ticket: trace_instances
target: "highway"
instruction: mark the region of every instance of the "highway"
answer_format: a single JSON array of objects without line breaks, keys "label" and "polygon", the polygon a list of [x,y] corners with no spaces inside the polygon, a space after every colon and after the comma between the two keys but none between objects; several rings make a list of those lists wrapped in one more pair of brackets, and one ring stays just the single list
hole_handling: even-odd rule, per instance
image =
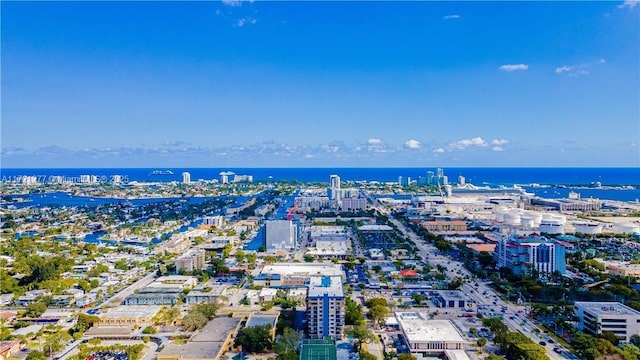
[{"label": "highway", "polygon": [[[477,305],[485,305],[495,308],[501,312],[502,306],[506,307],[503,321],[511,330],[521,332],[537,344],[544,340],[546,352],[550,359],[556,360],[571,359],[580,359],[558,343],[549,343],[548,336],[544,335],[526,316],[522,307],[510,302],[503,301],[486,282],[477,281],[477,288],[466,282],[461,289],[470,296],[475,301]],[[462,265],[462,263],[438,254],[439,252],[432,244],[426,243],[421,239],[412,230],[405,227],[403,223],[394,218],[392,214],[386,209],[382,208],[378,202],[374,199],[370,198],[373,202],[374,206],[378,212],[387,216],[392,223],[402,232],[404,236],[409,237],[419,249],[418,253],[422,260],[429,263],[433,266],[440,265],[444,267],[449,278],[462,277],[468,276],[469,280],[474,277]],[[559,354],[553,351],[554,347],[561,349]],[[539,337],[539,333],[543,338]]]}]

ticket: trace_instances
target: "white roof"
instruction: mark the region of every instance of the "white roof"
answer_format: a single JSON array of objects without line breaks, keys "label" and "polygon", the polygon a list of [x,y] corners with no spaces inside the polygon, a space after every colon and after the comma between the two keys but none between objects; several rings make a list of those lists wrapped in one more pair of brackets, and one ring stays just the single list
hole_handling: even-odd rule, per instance
[{"label": "white roof", "polygon": [[321,297],[326,294],[331,297],[344,297],[344,294],[342,286],[342,281],[341,277],[335,276],[329,277],[325,276],[319,277],[320,276],[310,278],[309,283],[308,297],[314,298]]},{"label": "white roof", "polygon": [[260,273],[267,274],[278,274],[282,276],[300,275],[305,276],[343,276],[343,271],[340,264],[326,263],[275,263],[265,265]]},{"label": "white roof", "polygon": [[445,355],[447,359],[452,360],[470,360],[470,358],[464,350],[445,350]]},{"label": "white roof", "polygon": [[120,306],[113,308],[107,310],[107,312],[102,313],[98,316],[101,318],[141,318],[150,319],[157,314],[162,307],[157,305],[127,305],[125,306]]},{"label": "white roof", "polygon": [[442,342],[466,342],[465,340],[454,326],[450,320],[427,320],[427,317],[416,312],[397,312],[396,317],[406,338],[411,343]]}]

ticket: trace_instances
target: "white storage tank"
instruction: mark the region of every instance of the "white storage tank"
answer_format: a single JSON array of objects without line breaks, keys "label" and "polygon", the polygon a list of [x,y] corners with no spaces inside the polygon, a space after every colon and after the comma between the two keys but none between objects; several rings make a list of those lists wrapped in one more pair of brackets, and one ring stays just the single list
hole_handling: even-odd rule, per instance
[{"label": "white storage tank", "polygon": [[555,234],[564,234],[564,222],[560,219],[542,219],[539,228],[540,233]]},{"label": "white storage tank", "polygon": [[636,223],[630,222],[626,222],[622,223],[616,223],[612,225],[612,232],[615,234],[621,234],[640,233],[640,225]]},{"label": "white storage tank", "polygon": [[516,212],[512,212],[504,214],[504,222],[505,224],[517,226],[520,225],[521,220],[520,218],[520,214]]},{"label": "white storage tank", "polygon": [[576,221],[573,223],[575,230],[576,233],[591,234],[598,234],[602,233],[603,226],[601,223],[590,221]]}]

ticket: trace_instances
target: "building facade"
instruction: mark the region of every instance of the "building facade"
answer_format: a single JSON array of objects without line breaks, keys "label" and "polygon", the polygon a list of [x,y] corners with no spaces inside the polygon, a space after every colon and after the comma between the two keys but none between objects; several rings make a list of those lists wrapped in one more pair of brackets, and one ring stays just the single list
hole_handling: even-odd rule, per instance
[{"label": "building facade", "polygon": [[577,325],[578,330],[595,335],[600,334],[604,331],[612,331],[622,342],[629,342],[632,335],[640,335],[640,312],[618,302],[575,302],[574,312],[578,320]]},{"label": "building facade", "polygon": [[297,225],[289,220],[272,220],[266,222],[265,236],[266,238],[266,248],[268,252],[273,252],[279,250],[290,250],[296,248],[297,238]]},{"label": "building facade", "polygon": [[494,253],[494,259],[496,260],[498,268],[503,267],[511,269],[516,275],[529,274],[535,270],[540,276],[547,276],[557,271],[561,274],[566,274],[565,252],[565,248],[559,243],[540,236],[531,236],[527,237],[511,236],[513,237],[501,238],[497,244]]},{"label": "building facade", "polygon": [[322,339],[326,338],[337,339],[342,339],[344,335],[345,315],[345,298],[342,286],[342,278],[337,276],[324,276],[322,277],[312,277],[309,281],[307,297],[307,318],[308,334],[311,339]]}]

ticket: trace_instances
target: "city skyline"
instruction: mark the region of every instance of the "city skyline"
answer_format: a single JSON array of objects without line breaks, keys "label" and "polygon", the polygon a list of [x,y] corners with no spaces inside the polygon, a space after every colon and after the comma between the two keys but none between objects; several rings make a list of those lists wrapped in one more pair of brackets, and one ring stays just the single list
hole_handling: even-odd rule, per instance
[{"label": "city skyline", "polygon": [[441,2],[223,2],[2,2],[2,167],[304,167],[469,166],[640,167],[640,91],[639,26],[640,7],[637,1],[558,3],[479,2],[465,3]]}]

